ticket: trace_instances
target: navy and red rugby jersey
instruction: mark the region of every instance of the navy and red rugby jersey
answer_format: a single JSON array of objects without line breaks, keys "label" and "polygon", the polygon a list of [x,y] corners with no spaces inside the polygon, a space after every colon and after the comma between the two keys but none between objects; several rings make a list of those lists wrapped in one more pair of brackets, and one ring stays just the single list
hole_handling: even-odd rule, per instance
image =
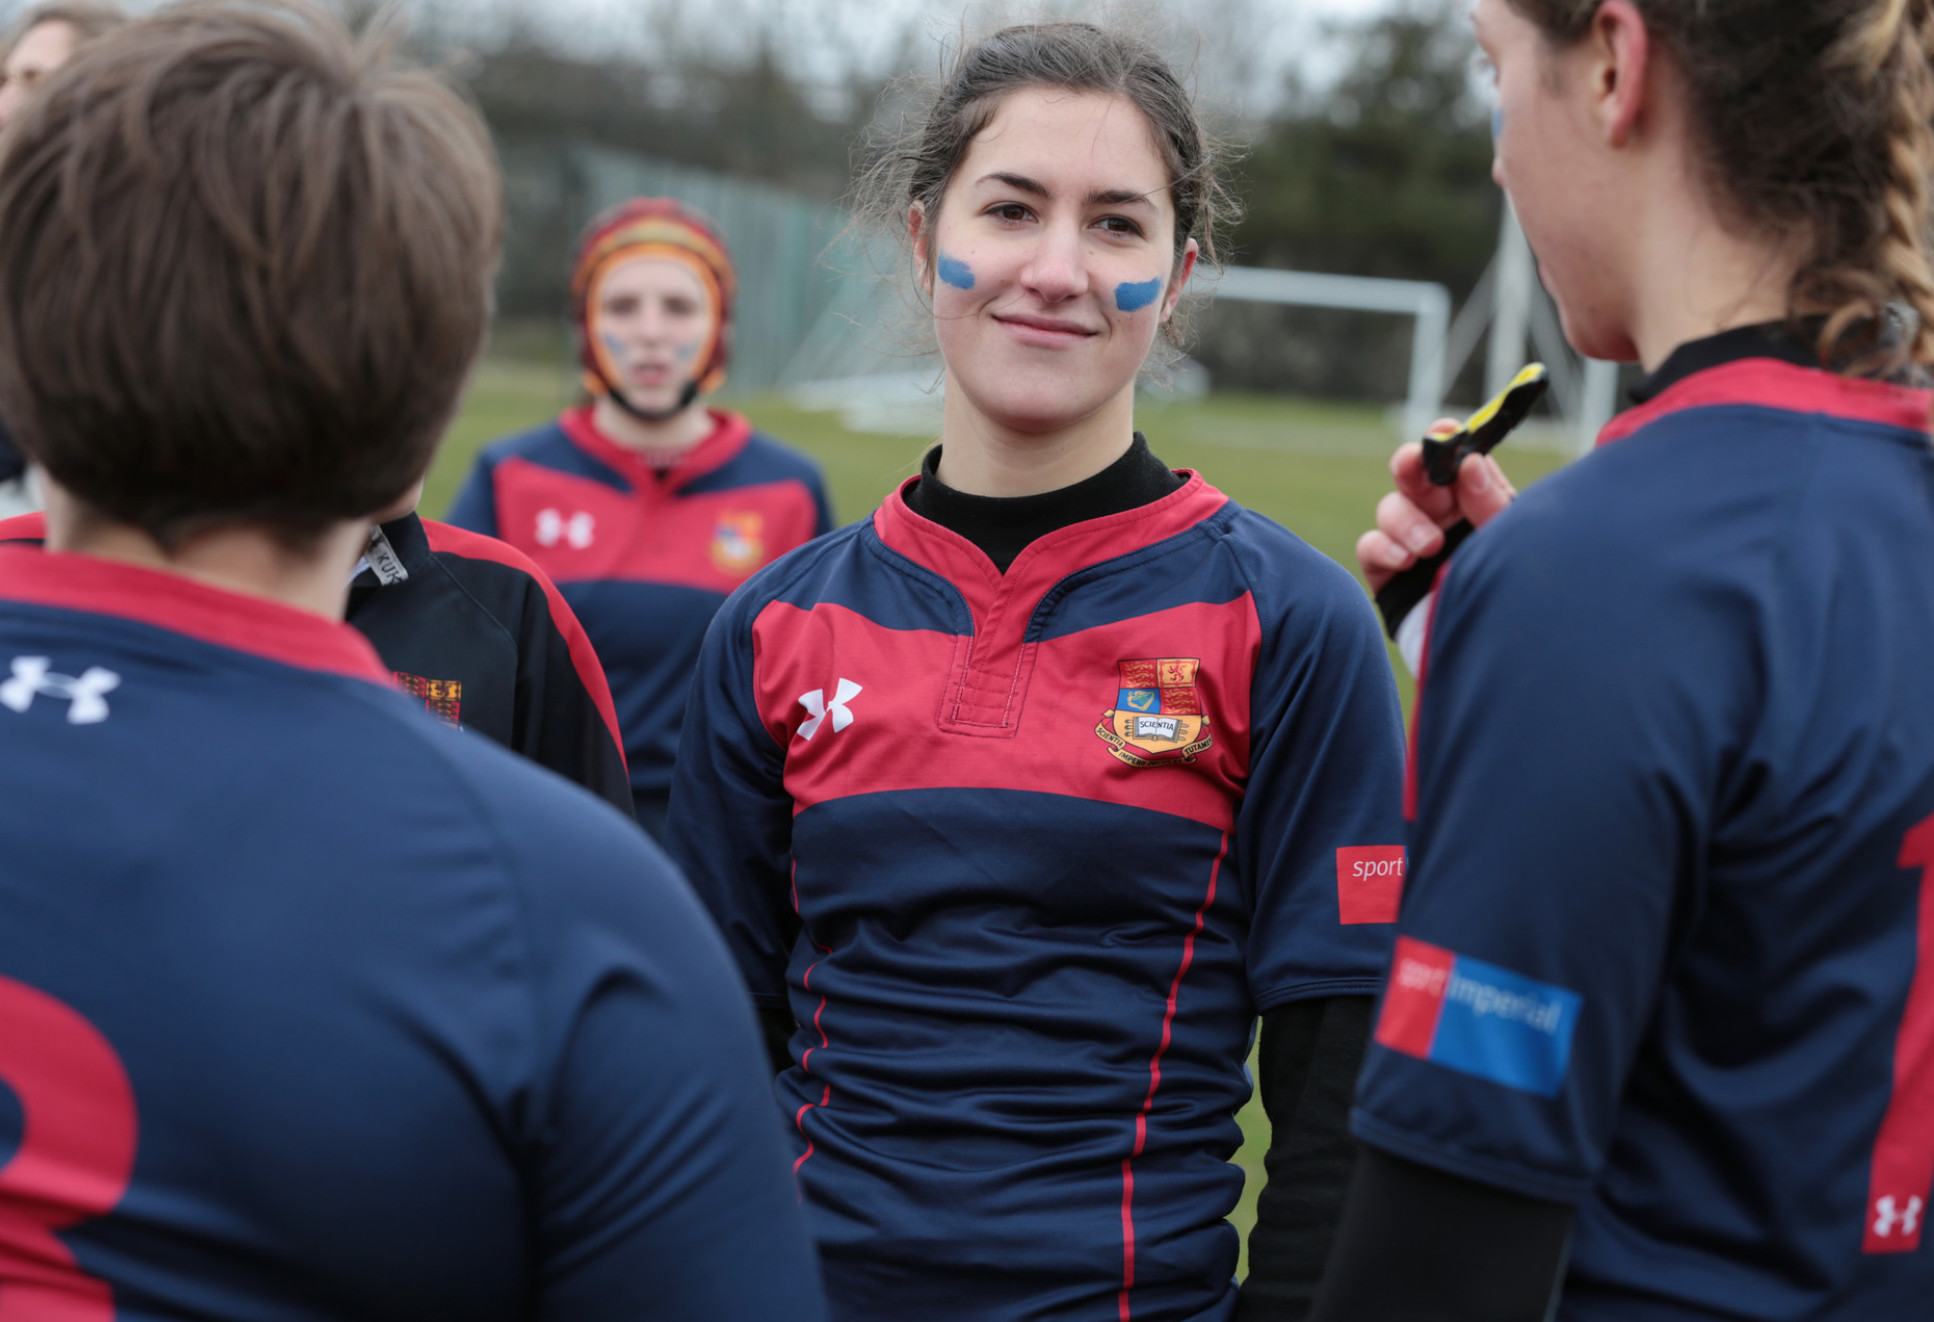
[{"label": "navy and red rugby jersey", "polygon": [[0,1181],[0,1291],[10,1316],[87,1322],[144,1319],[738,1319],[822,1316],[815,1267],[787,1172],[750,1009],[710,921],[656,847],[581,790],[425,716],[355,631],[306,612],[117,562],[3,546],[0,553]]},{"label": "navy and red rugby jersey", "polygon": [[639,455],[599,433],[587,406],[567,411],[551,424],[486,448],[448,515],[450,523],[506,540],[532,558],[560,588],[591,638],[614,695],[639,821],[656,831],[663,818],[689,685],[706,628],[725,598],[759,568],[833,526],[821,473],[810,459],[758,432],[740,415],[714,411],[715,431],[662,475]]},{"label": "navy and red rugby jersey", "polygon": [[1438,590],[1415,729],[1412,864],[1395,958],[1360,1091],[1355,1130],[1364,1142],[1417,1162],[1579,1210],[1559,1318],[1579,1322],[1923,1318],[1934,1308],[1934,1238],[1924,1233],[1934,1166],[1934,472],[1928,394],[1752,355],[1758,331],[1686,346],[1665,367],[1710,360],[1608,427],[1598,452],[1538,484],[1457,553]]},{"label": "navy and red rugby jersey", "polygon": [[[400,686],[436,716],[487,736],[632,813],[632,803],[610,691],[588,638],[560,594],[528,558],[499,541],[411,514],[373,529],[370,546],[352,581],[346,619],[370,640]],[[42,544],[45,517],[37,513],[0,521],[0,543]]]},{"label": "navy and red rugby jersey", "polygon": [[1234,1316],[1237,1232],[1224,1220],[1242,1189],[1235,1112],[1252,1091],[1243,1067],[1257,1012],[1303,998],[1375,991],[1387,961],[1401,877],[1401,717],[1379,631],[1364,594],[1341,568],[1191,475],[1173,494],[1128,512],[1076,523],[1033,541],[1003,574],[967,539],[913,513],[898,492],[871,518],[799,550],[737,591],[714,623],[693,689],[673,806],[670,847],[717,918],[761,1006],[791,1006],[796,1064],[776,1082],[838,1318],[1223,1320]]}]

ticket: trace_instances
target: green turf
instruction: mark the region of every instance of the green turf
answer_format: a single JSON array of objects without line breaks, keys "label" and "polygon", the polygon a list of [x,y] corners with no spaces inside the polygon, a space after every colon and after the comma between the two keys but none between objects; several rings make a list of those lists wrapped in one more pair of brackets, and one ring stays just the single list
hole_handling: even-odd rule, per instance
[{"label": "green turf", "polygon": [[[1354,570],[1353,548],[1389,484],[1387,458],[1396,439],[1382,411],[1366,407],[1258,396],[1213,395],[1200,402],[1143,405],[1136,420],[1157,453],[1174,467],[1195,468],[1237,501],[1280,522],[1328,555]],[[762,428],[812,454],[825,469],[837,514],[848,521],[867,515],[900,480],[914,472],[931,437],[886,437],[849,432],[833,414],[804,412],[775,395],[730,400]],[[561,367],[492,360],[483,365],[429,477],[421,507],[434,517],[446,509],[480,444],[547,421],[569,398],[574,375]],[[1245,1238],[1253,1221],[1270,1126],[1254,1099],[1239,1115],[1245,1139],[1236,1159],[1245,1172],[1245,1195],[1231,1218]],[[1555,453],[1506,448],[1498,454],[1510,478],[1520,487],[1557,468],[1563,460]],[[1411,692],[1409,676],[1399,661],[1393,666],[1407,711]]]}]

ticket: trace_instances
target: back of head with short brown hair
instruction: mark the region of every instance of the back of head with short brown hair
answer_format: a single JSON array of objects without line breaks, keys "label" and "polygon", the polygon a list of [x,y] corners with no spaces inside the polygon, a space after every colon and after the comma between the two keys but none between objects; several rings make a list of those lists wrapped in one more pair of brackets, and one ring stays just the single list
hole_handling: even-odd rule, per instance
[{"label": "back of head with short brown hair", "polygon": [[77,47],[87,43],[128,21],[126,14],[119,5],[101,0],[48,0],[48,2],[32,6],[15,19],[8,31],[5,42],[9,48],[33,29],[46,23],[64,23],[73,29]]},{"label": "back of head with short brown hair", "polygon": [[25,449],[62,487],[101,516],[140,528],[168,548],[204,528],[252,524],[300,546],[331,525],[391,506],[422,475],[483,342],[502,227],[501,186],[479,118],[432,75],[397,65],[379,38],[354,39],[338,20],[303,0],[191,0],[117,29],[52,76],[0,139],[0,409]]}]

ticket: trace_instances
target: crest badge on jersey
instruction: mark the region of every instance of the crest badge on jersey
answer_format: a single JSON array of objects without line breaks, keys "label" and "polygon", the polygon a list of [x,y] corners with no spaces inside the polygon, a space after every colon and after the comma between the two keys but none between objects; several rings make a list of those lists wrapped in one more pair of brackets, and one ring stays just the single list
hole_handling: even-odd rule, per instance
[{"label": "crest badge on jersey", "polygon": [[391,671],[402,690],[422,702],[427,712],[453,725],[461,725],[462,682],[457,680],[427,678],[401,671]]},{"label": "crest badge on jersey", "polygon": [[722,514],[716,524],[710,552],[714,565],[725,573],[744,575],[757,568],[764,561],[766,548],[763,536],[763,515],[748,512]]},{"label": "crest badge on jersey", "polygon": [[1095,731],[1118,760],[1137,768],[1189,765],[1213,744],[1197,683],[1200,661],[1194,658],[1155,658],[1118,661],[1119,679],[1115,705],[1105,712]]}]

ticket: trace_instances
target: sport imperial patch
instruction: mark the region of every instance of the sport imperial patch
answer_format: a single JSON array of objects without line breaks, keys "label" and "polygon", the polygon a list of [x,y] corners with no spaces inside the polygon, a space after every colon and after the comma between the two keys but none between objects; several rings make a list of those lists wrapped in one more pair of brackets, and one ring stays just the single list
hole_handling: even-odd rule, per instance
[{"label": "sport imperial patch", "polygon": [[1106,712],[1095,730],[1116,758],[1131,766],[1142,768],[1191,764],[1212,743],[1196,682],[1200,661],[1193,658],[1119,660],[1119,681],[1116,706]]}]

